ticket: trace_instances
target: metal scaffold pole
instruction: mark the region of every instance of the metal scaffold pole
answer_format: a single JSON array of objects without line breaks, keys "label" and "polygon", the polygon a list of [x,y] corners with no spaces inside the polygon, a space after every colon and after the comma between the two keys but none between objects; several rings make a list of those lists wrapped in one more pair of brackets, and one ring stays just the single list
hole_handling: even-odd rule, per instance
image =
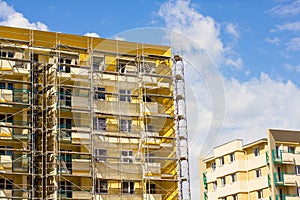
[{"label": "metal scaffold pole", "polygon": [[185,90],[184,67],[184,63],[181,55],[174,54],[173,59],[173,78],[174,88],[175,110],[176,136],[177,138],[177,148],[178,170],[178,193],[179,199],[186,200],[191,200],[190,184],[189,161],[189,150],[188,141],[187,122],[186,111]]}]

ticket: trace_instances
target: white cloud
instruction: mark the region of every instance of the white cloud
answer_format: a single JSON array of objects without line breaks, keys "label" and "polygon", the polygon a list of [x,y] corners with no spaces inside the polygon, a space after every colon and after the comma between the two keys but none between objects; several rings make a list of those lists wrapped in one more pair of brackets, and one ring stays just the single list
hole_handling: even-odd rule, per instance
[{"label": "white cloud", "polygon": [[300,37],[293,37],[295,38],[291,38],[289,41],[289,42],[286,43],[287,49],[288,50],[296,51],[300,50]]},{"label": "white cloud", "polygon": [[17,27],[33,29],[42,30],[48,30],[48,27],[44,24],[40,22],[35,22],[37,23],[32,22],[32,23],[26,18],[24,17],[22,13],[16,12],[13,7],[9,6],[5,1],[0,0],[0,25]]},{"label": "white cloud", "polygon": [[237,26],[235,24],[231,23],[227,23],[226,28],[225,26],[225,31],[233,36],[234,36],[235,40],[236,39],[239,37],[239,33],[237,29]]},{"label": "white cloud", "polygon": [[260,79],[254,78],[247,82],[242,83],[236,80],[225,80],[226,96],[226,108],[227,112],[226,119],[224,123],[224,128],[223,135],[225,136],[222,141],[223,142],[234,139],[237,137],[244,138],[247,143],[266,136],[266,128],[300,129],[300,121],[298,120],[300,116],[300,107],[297,106],[300,99],[300,89],[290,81],[284,82],[271,79],[267,74],[262,73]]},{"label": "white cloud", "polygon": [[278,37],[273,37],[275,38],[266,38],[265,41],[272,44],[279,45],[281,41]]},{"label": "white cloud", "polygon": [[290,71],[300,72],[300,64],[296,65],[286,64],[285,63],[284,68]]},{"label": "white cloud", "polygon": [[126,41],[126,39],[124,37],[116,36],[112,39],[122,41]]},{"label": "white cloud", "polygon": [[287,31],[300,31],[300,21],[296,21],[298,22],[288,22],[284,24],[280,25],[278,25],[276,26],[278,30]]},{"label": "white cloud", "polygon": [[[207,153],[216,145],[232,139],[241,138],[247,142],[266,137],[266,128],[277,128],[300,129],[300,107],[297,106],[300,99],[300,89],[290,81],[285,83],[280,80],[275,80],[271,78],[266,74],[262,73],[259,79],[251,78],[251,72],[246,70],[245,74],[251,79],[242,83],[237,80],[226,78],[219,74],[216,68],[223,64],[233,66],[238,69],[242,69],[243,61],[240,57],[232,58],[225,55],[234,56],[234,53],[230,54],[231,47],[227,50],[220,38],[220,25],[211,17],[200,14],[190,5],[190,1],[178,0],[172,0],[165,3],[161,6],[158,14],[166,21],[166,27],[177,32],[177,34],[170,34],[173,44],[176,48],[176,40],[181,46],[186,64],[185,68],[187,95],[187,108],[190,146],[191,166],[192,199],[199,199],[200,178],[199,169],[197,164],[200,153],[203,155]],[[234,25],[227,25],[225,31],[230,34],[238,37],[239,33]],[[267,38],[266,41],[277,45],[281,42],[279,38]]]},{"label": "white cloud", "polygon": [[225,65],[232,66],[237,69],[242,69],[243,63],[242,59],[240,58],[235,59],[235,60],[231,58],[227,58],[229,59],[226,59],[225,63],[227,64]]},{"label": "white cloud", "polygon": [[276,15],[282,17],[286,17],[298,15],[300,12],[300,0],[296,0],[291,3],[283,5],[279,5],[272,8],[267,12],[271,13],[272,15]]},{"label": "white cloud", "polygon": [[223,53],[224,49],[223,44],[219,38],[220,32],[220,27],[218,23],[216,23],[214,19],[208,16],[204,16],[196,11],[191,5],[189,1],[181,0],[175,1],[169,1],[161,5],[158,13],[160,17],[164,19],[166,23],[166,27],[184,34],[189,37],[190,40],[186,41],[176,41],[177,39],[175,35],[173,39],[176,42],[181,42],[182,48],[189,49],[191,52],[195,46],[202,48],[214,61],[214,62],[218,64],[222,61],[223,57]]},{"label": "white cloud", "polygon": [[100,37],[99,34],[92,32],[88,32],[84,34],[84,36],[95,37]]}]

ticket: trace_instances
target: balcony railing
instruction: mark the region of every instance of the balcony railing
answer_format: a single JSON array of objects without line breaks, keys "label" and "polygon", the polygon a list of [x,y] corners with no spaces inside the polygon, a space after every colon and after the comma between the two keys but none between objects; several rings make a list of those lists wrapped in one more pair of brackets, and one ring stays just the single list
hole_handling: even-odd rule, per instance
[{"label": "balcony railing", "polygon": [[274,163],[283,164],[289,164],[297,162],[295,163],[300,163],[300,152],[290,151],[285,151],[281,150],[277,151],[276,150],[272,150],[272,155],[273,161]]},{"label": "balcony railing", "polygon": [[295,186],[299,184],[300,184],[300,176],[294,173],[274,173],[274,179],[275,185],[293,186]]},{"label": "balcony railing", "polygon": [[300,200],[300,196],[297,194],[277,194],[276,196],[276,200]]}]

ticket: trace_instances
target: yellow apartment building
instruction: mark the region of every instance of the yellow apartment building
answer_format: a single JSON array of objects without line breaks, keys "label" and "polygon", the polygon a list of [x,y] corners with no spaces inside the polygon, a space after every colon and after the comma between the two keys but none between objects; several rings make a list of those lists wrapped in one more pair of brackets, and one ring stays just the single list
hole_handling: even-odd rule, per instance
[{"label": "yellow apartment building", "polygon": [[242,140],[235,140],[221,145],[214,148],[213,152],[213,156],[204,159],[200,161],[201,181],[201,196],[203,200],[300,200],[300,131],[286,130],[279,130],[270,129],[266,132],[268,137],[243,146]]},{"label": "yellow apartment building", "polygon": [[184,68],[181,56],[173,55],[169,46],[154,45],[89,37],[59,33],[0,26],[0,199],[92,199],[103,200],[126,199],[161,200],[190,199],[187,134],[185,110]]}]

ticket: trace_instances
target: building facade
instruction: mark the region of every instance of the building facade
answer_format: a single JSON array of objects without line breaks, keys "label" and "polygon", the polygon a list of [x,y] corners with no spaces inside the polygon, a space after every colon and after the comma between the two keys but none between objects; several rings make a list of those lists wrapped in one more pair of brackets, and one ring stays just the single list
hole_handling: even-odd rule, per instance
[{"label": "building facade", "polygon": [[172,58],[170,47],[88,37],[66,34],[0,26],[1,47],[0,52],[0,199],[146,199],[167,200],[178,199],[189,194],[189,183],[188,170],[183,171],[179,170],[181,166],[188,166],[188,149],[178,144],[187,144],[186,132],[182,128],[182,123],[186,124],[182,106],[184,102],[184,93],[180,93],[184,84],[182,59]]},{"label": "building facade", "polygon": [[268,200],[272,199],[277,200],[295,200],[300,199],[300,147],[299,143],[300,135],[300,131],[282,130],[276,130],[270,129],[267,133],[267,138],[256,141],[244,146],[242,140],[235,140],[214,148],[213,155],[200,161],[201,181],[201,195],[204,200],[252,200],[261,199]]}]

